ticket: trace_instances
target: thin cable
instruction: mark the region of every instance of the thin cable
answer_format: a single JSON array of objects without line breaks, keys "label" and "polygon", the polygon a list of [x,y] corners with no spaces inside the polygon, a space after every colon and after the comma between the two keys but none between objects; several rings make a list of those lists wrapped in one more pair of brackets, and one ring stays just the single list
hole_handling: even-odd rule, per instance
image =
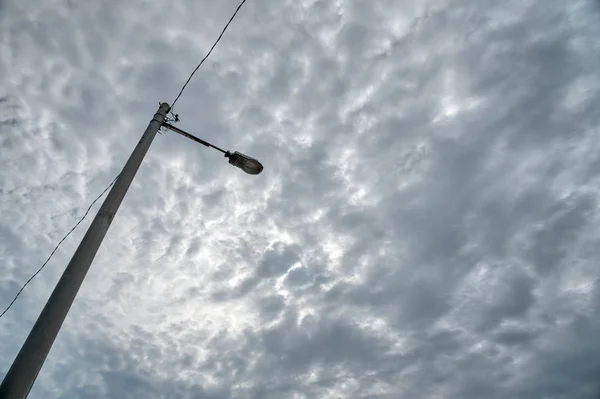
[{"label": "thin cable", "polygon": [[226,30],[235,17],[238,12],[243,5],[247,0],[243,0],[239,5],[221,32],[219,36],[210,49],[206,55],[200,62],[197,66],[193,71],[185,83],[177,96],[171,106],[173,110],[175,105],[178,100],[195,73],[210,55],[217,44],[221,39]]},{"label": "thin cable", "polygon": [[93,206],[114,184],[118,180],[119,174],[110,184],[91,204],[88,208],[85,213],[75,225],[60,241],[55,247],[47,259],[44,263],[25,283],[20,289],[15,296],[11,302],[6,308],[0,315],[0,319],[10,309],[26,286],[38,275],[47,264],[62,243],[79,225],[83,221],[90,211]]}]

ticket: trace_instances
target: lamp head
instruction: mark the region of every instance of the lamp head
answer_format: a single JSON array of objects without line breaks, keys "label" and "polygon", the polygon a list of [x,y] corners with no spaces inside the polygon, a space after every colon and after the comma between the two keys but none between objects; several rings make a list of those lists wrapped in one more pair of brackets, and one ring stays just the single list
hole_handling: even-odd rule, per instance
[{"label": "lamp head", "polygon": [[245,172],[252,175],[257,175],[261,173],[263,169],[263,165],[257,160],[253,158],[239,152],[235,151],[232,153],[228,151],[225,153],[225,157],[229,158],[229,163],[241,169]]}]

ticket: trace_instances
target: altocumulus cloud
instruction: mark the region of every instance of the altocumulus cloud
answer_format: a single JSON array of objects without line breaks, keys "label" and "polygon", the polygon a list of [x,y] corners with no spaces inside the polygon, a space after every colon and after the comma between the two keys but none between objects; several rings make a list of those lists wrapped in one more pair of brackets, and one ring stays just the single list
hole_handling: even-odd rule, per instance
[{"label": "altocumulus cloud", "polygon": [[[266,167],[262,175],[250,178],[229,167],[220,155],[171,134],[158,136],[135,180],[32,391],[31,398],[425,398],[590,398],[600,394],[600,317],[600,221],[599,204],[600,4],[596,1],[416,1],[248,1],[177,105],[180,126],[222,147],[239,150],[261,159]],[[95,197],[117,174],[160,101],[172,101],[185,78],[208,49],[235,8],[238,1],[100,2],[5,0],[0,3],[0,205],[1,303],[6,304]],[[5,374],[90,220],[67,241],[0,323],[0,368]]]}]

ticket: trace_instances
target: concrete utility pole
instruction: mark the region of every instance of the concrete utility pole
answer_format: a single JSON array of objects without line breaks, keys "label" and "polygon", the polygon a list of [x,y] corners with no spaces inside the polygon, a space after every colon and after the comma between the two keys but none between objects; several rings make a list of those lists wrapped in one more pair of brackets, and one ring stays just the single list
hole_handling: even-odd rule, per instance
[{"label": "concrete utility pole", "polygon": [[98,212],[68,265],[0,386],[0,399],[25,399],[29,393],[60,329],[95,256],[112,221],[142,161],[159,129],[164,127],[205,146],[215,149],[224,154],[230,164],[252,175],[259,175],[263,170],[263,165],[257,160],[237,151],[232,152],[224,150],[165,122],[170,106],[166,103],[162,103],[144,133]]},{"label": "concrete utility pole", "polygon": [[167,113],[171,110],[167,103],[162,103],[141,138],[98,212],[55,288],[26,340],[0,386],[0,399],[23,399],[27,397],[59,331],[109,227],[142,161],[158,131],[165,121]]}]

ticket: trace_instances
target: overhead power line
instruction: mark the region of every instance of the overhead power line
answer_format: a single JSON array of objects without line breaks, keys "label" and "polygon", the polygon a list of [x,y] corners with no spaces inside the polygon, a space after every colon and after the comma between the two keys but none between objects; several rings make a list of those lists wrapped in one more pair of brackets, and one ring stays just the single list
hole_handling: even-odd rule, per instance
[{"label": "overhead power line", "polygon": [[208,52],[205,56],[196,67],[191,74],[181,89],[179,93],[171,105],[171,107],[173,110],[176,103],[182,94],[188,84],[196,72],[210,55],[215,47],[221,39],[223,35],[241,8],[247,0],[243,0],[239,5],[221,32],[217,39],[213,44]]},{"label": "overhead power line", "polygon": [[39,269],[25,282],[10,303],[0,315],[0,319],[10,309],[26,286],[39,274],[48,263],[52,257],[59,247],[63,242],[82,222],[89,213],[94,204],[114,185],[119,176],[117,176],[91,204],[87,209],[83,216],[80,219],[71,229],[59,242],[55,247],[49,256]]}]

